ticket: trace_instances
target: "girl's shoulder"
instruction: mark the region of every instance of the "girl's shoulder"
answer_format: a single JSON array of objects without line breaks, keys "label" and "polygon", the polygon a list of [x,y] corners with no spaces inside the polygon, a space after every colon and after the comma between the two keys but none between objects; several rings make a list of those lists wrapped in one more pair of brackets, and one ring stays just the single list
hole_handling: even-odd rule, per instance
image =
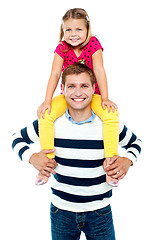
[{"label": "girl's shoulder", "polygon": [[56,48],[57,49],[64,51],[69,48],[68,47],[69,45],[64,41],[60,41],[62,42],[59,42]]},{"label": "girl's shoulder", "polygon": [[59,42],[59,43],[56,48],[54,52],[55,53],[59,54],[63,59],[65,58],[66,54],[70,48],[68,44],[64,41],[63,41]]},{"label": "girl's shoulder", "polygon": [[88,44],[92,45],[91,44],[93,45],[98,44],[100,44],[100,42],[96,36],[92,36],[90,39]]},{"label": "girl's shoulder", "polygon": [[89,47],[92,53],[93,50],[93,53],[99,49],[102,49],[103,52],[103,48],[100,42],[97,37],[93,36],[92,36],[89,41],[87,45],[88,45],[88,49]]}]

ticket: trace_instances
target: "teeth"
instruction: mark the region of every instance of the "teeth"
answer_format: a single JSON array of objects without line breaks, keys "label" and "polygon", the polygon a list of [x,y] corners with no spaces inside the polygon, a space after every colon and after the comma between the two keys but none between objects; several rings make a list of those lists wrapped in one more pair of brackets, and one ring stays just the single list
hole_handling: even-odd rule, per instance
[{"label": "teeth", "polygon": [[78,39],[71,39],[71,41],[78,41]]},{"label": "teeth", "polygon": [[79,102],[85,100],[83,99],[72,99],[75,101]]}]

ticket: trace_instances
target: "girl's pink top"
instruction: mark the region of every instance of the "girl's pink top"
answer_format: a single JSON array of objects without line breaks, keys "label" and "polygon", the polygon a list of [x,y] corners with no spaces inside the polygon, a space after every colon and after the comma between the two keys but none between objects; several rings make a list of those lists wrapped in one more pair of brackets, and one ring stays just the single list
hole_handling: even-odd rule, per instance
[{"label": "girl's pink top", "polygon": [[[77,57],[72,46],[67,44],[64,40],[60,43],[59,43],[54,52],[55,52],[64,59],[63,69],[62,72],[68,66],[77,62],[81,62],[86,64],[91,70],[93,70],[92,57],[92,56],[97,50],[102,49],[103,52],[103,50],[102,46],[97,38],[93,36],[88,43],[88,44],[85,45],[79,57]],[[100,94],[100,93],[97,82],[96,81],[95,88],[95,92],[96,94]],[[67,51],[65,50],[70,49]]]}]

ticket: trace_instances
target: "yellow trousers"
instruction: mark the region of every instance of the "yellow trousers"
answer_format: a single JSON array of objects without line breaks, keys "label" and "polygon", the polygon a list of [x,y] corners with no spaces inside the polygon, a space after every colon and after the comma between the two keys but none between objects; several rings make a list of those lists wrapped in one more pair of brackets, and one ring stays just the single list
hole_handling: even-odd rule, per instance
[{"label": "yellow trousers", "polygon": [[[118,111],[112,112],[112,109],[109,114],[107,108],[104,111],[101,105],[101,96],[96,94],[94,94],[92,99],[91,106],[91,107],[93,111],[103,122],[103,138],[105,154],[105,158],[112,157],[118,154],[119,130],[119,116]],[[50,115],[46,110],[44,119],[40,118],[39,121],[39,133],[40,139],[41,149],[54,149],[54,121],[58,118],[64,114],[67,108],[67,103],[65,99],[64,95],[59,95],[52,99],[51,107],[51,111]],[[54,158],[56,154],[52,153],[46,155],[50,158]]]}]

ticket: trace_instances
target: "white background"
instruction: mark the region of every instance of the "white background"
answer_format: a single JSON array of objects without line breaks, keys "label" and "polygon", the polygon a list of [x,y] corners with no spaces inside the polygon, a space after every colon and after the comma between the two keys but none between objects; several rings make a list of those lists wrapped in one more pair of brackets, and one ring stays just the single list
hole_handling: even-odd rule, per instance
[{"label": "white background", "polygon": [[[135,167],[132,167],[118,188],[113,191],[112,205],[115,229],[117,240],[123,240],[160,239],[159,229],[160,197],[159,191],[160,173],[159,137],[160,133],[159,120],[159,109],[160,99],[159,95],[160,65],[160,45],[159,26],[160,18],[158,0],[137,0],[131,1],[123,0],[88,1],[84,0],[78,1],[30,0],[6,0],[0,3],[0,21],[1,25],[0,52],[0,109],[1,113],[0,138],[1,157],[0,162],[1,189],[0,194],[0,211],[1,225],[0,238],[4,240],[14,239],[21,240],[35,239],[42,240],[51,240],[50,233],[50,220],[49,216],[50,194],[49,184],[42,187],[35,187],[34,182],[36,172],[32,167],[22,163],[11,149],[10,137],[15,131],[24,127],[29,123],[36,119],[36,109],[42,103],[50,73],[55,48],[58,42],[60,24],[62,16],[69,8],[80,7],[86,9],[90,17],[93,34],[98,37],[104,48],[104,64],[108,79],[110,99],[116,102],[119,107],[120,117],[135,134],[143,140],[143,146],[142,153]],[[35,151],[39,151],[39,145],[35,145]],[[80,239],[85,239],[83,234]],[[56,94],[60,91],[58,87]]]}]

